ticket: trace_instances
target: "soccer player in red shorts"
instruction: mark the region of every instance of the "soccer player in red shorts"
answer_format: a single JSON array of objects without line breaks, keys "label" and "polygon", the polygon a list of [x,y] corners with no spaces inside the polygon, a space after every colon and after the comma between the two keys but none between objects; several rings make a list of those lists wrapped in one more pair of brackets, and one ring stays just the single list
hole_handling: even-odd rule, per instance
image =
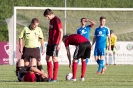
[{"label": "soccer player in red shorts", "polygon": [[[58,51],[59,51],[61,47],[61,43],[63,35],[62,23],[60,19],[56,16],[54,15],[51,9],[47,9],[44,11],[44,15],[43,13],[44,17],[46,17],[49,21],[50,19],[49,28],[49,34],[48,43],[46,51],[46,58],[47,64],[48,76],[50,80],[50,82],[57,82],[58,66]],[[54,64],[53,69],[53,75],[52,72],[52,62],[53,60],[53,66]],[[51,61],[50,57],[52,57],[52,61]]]},{"label": "soccer player in red shorts", "polygon": [[86,80],[84,78],[86,70],[86,58],[90,58],[91,49],[91,45],[87,38],[86,38],[83,36],[79,34],[74,34],[70,35],[69,36],[67,35],[63,36],[63,41],[65,45],[67,53],[67,55],[69,62],[69,66],[71,69],[71,55],[69,47],[69,45],[75,45],[76,47],[73,57],[73,61],[72,68],[73,77],[72,77],[71,81],[76,81],[76,77],[77,67],[77,65],[78,67],[77,62],[80,57],[82,62],[81,75],[80,80],[82,81]]}]

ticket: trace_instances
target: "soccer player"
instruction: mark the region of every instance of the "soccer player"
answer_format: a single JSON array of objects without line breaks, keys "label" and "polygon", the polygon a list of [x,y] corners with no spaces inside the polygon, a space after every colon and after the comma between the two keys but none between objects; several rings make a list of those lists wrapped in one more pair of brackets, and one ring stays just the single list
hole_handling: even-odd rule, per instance
[{"label": "soccer player", "polygon": [[24,64],[24,60],[23,59],[19,59],[16,66],[18,67],[18,75],[17,76],[19,81],[28,82],[41,82],[48,81],[47,74],[43,72],[36,68],[36,65],[37,63],[35,58],[31,59],[31,61],[29,63],[28,68],[25,68]]},{"label": "soccer player", "polygon": [[69,66],[71,69],[71,55],[69,45],[75,45],[76,47],[73,57],[72,68],[72,72],[73,76],[71,80],[72,81],[76,81],[76,77],[77,67],[78,69],[77,65],[78,66],[77,62],[80,57],[82,62],[81,75],[80,80],[82,81],[86,80],[84,78],[86,70],[86,64],[85,60],[86,62],[86,58],[90,58],[91,49],[91,45],[88,39],[83,36],[79,34],[74,34],[70,35],[69,36],[67,35],[63,36],[63,41],[65,45],[67,53],[68,61],[69,59]]},{"label": "soccer player", "polygon": [[[113,55],[114,65],[116,65],[116,48],[117,36],[114,34],[113,30],[110,30],[110,34],[111,44],[111,52],[113,52]],[[108,61],[109,57],[108,59],[109,55],[108,57],[109,52],[108,51],[105,57],[106,61],[106,65],[108,65]],[[108,46],[108,42],[107,40],[107,44]]]},{"label": "soccer player", "polygon": [[[43,13],[44,17],[46,17],[49,21],[50,19],[49,28],[49,35],[47,48],[46,53],[46,57],[47,65],[48,75],[50,82],[57,82],[58,68],[58,51],[59,51],[61,47],[61,43],[63,35],[62,23],[60,19],[56,16],[54,15],[51,9],[47,9],[44,11],[44,15]],[[52,62],[53,60],[53,66],[54,64],[53,71],[53,75],[52,72]],[[52,61],[51,60],[50,58],[52,57]]]},{"label": "soccer player", "polygon": [[95,29],[95,30],[92,46],[92,50],[95,42],[96,42],[94,52],[94,57],[96,61],[98,64],[98,69],[96,73],[97,74],[103,74],[106,68],[104,65],[104,58],[105,54],[106,42],[107,37],[108,37],[109,45],[108,47],[110,51],[110,39],[109,32],[109,28],[105,26],[106,20],[107,19],[103,16],[101,16],[100,19],[100,26]]},{"label": "soccer player", "polygon": [[[40,57],[40,52],[38,40],[39,42],[39,39],[42,47],[42,49],[41,53],[44,54],[44,49],[45,51],[44,46],[44,39],[42,31],[40,27],[38,27],[39,23],[39,20],[37,18],[33,18],[31,21],[30,25],[25,27],[24,28],[21,32],[19,36],[19,50],[22,55],[22,57],[20,58],[24,59],[25,65],[26,66],[28,67],[30,59],[35,58],[37,59],[37,65],[40,70],[43,69],[42,66],[41,62],[39,61],[41,60]],[[24,41],[24,47],[23,44],[23,39]]]},{"label": "soccer player", "polygon": [[[90,41],[90,31],[93,26],[97,24],[93,21],[89,19],[85,18],[81,18],[81,22],[80,20],[81,24],[81,27],[77,29],[77,34],[80,34],[86,38]],[[87,61],[89,61],[87,57],[86,61],[86,65],[88,65],[89,62]],[[92,23],[90,25],[86,25],[87,21],[88,22]],[[78,64],[79,62],[81,60],[78,60]]]}]

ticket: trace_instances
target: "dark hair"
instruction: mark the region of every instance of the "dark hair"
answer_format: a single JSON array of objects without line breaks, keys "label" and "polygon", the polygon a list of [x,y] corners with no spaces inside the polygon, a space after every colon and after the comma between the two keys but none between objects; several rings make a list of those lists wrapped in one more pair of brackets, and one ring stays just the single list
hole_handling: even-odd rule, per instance
[{"label": "dark hair", "polygon": [[100,18],[100,22],[102,19],[107,19],[103,16],[101,16]]},{"label": "dark hair", "polygon": [[48,82],[48,78],[44,77],[46,78],[43,78],[42,75],[37,75],[36,73],[36,82]]},{"label": "dark hair", "polygon": [[33,18],[31,21],[32,24],[37,23],[39,23],[39,20],[37,18]]},{"label": "dark hair", "polygon": [[44,16],[48,15],[53,14],[52,10],[50,9],[46,9],[44,12],[43,16],[44,14]]},{"label": "dark hair", "polygon": [[63,38],[66,38],[70,35],[64,35]]},{"label": "dark hair", "polygon": [[113,32],[113,30],[110,30],[110,34],[114,33]]},{"label": "dark hair", "polygon": [[81,18],[80,22],[81,20],[81,23],[83,19],[87,19],[85,18]]}]

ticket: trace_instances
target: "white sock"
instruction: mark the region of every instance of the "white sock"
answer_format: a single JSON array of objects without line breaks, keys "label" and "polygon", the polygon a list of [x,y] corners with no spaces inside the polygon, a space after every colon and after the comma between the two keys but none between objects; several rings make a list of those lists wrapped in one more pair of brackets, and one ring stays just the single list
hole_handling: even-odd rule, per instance
[{"label": "white sock", "polygon": [[105,56],[105,61],[106,63],[104,64],[108,64],[108,55]]},{"label": "white sock", "polygon": [[113,55],[114,64],[116,64],[116,55]]}]

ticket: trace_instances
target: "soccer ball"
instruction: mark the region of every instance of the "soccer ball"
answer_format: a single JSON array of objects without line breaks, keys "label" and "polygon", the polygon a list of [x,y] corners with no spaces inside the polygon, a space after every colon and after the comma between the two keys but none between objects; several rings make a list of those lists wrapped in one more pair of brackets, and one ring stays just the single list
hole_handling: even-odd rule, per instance
[{"label": "soccer ball", "polygon": [[72,79],[72,75],[73,77],[72,73],[67,73],[66,76],[66,80],[68,80]]}]

